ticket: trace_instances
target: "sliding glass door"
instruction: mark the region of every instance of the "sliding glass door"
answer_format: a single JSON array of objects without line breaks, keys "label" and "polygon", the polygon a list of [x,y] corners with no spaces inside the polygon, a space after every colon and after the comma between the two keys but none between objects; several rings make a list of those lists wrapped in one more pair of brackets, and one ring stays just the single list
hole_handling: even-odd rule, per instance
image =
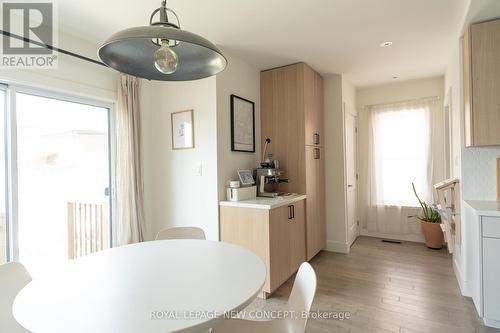
[{"label": "sliding glass door", "polygon": [[12,129],[10,149],[13,151],[11,164],[12,168],[12,215],[10,226],[12,242],[9,244],[13,259],[22,262],[34,277],[41,275],[53,265],[107,248],[111,246],[110,200],[110,148],[109,134],[110,108],[105,106],[71,97],[50,95],[42,92],[12,88],[10,95],[13,100],[9,125]]},{"label": "sliding glass door", "polygon": [[4,158],[6,154],[5,153],[5,131],[6,101],[6,87],[0,85],[0,264],[6,263],[7,259],[7,238],[8,234],[6,220],[7,222],[6,205],[6,175],[5,170],[6,162]]}]

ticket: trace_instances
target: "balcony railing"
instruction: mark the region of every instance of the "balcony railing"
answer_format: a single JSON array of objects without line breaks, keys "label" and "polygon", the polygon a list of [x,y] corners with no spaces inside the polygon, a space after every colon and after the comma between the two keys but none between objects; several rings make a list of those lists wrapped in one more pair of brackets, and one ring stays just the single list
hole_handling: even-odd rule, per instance
[{"label": "balcony railing", "polygon": [[108,203],[101,203],[68,202],[67,211],[68,209],[68,258],[73,259],[80,257],[109,248],[109,228]]}]

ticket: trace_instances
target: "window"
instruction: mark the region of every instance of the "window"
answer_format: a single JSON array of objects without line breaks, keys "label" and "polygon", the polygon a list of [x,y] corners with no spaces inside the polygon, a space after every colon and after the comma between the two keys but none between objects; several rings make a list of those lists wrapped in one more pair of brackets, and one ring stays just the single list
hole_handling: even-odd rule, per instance
[{"label": "window", "polygon": [[429,189],[430,121],[430,112],[427,106],[401,105],[397,107],[383,107],[373,110],[372,118],[373,132],[373,152],[377,205],[418,207],[418,202],[414,196],[411,184],[415,183],[417,190],[426,200],[430,193]]}]

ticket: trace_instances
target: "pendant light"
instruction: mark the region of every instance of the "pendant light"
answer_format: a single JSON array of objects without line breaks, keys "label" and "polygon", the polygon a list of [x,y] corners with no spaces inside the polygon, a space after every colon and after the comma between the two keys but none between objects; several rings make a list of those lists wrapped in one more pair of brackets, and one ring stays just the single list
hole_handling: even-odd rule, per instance
[{"label": "pendant light", "polygon": [[[196,80],[215,75],[226,68],[227,61],[220,50],[211,42],[196,34],[180,29],[180,24],[177,14],[171,9],[166,7],[166,0],[163,0],[160,7],[151,14],[149,26],[134,27],[116,33],[103,43],[98,52],[99,59],[107,65],[121,72],[149,80],[170,81],[181,81]],[[159,21],[153,22],[154,17],[159,13]],[[176,23],[169,21],[169,16],[175,19]]]}]

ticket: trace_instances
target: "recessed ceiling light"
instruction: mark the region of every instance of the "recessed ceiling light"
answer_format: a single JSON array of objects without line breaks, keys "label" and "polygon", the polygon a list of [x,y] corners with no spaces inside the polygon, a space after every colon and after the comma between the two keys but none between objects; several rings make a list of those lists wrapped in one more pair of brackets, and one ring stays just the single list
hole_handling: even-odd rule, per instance
[{"label": "recessed ceiling light", "polygon": [[383,41],[380,45],[380,47],[384,48],[387,47],[391,46],[393,43],[394,42],[388,41],[384,42]]}]

